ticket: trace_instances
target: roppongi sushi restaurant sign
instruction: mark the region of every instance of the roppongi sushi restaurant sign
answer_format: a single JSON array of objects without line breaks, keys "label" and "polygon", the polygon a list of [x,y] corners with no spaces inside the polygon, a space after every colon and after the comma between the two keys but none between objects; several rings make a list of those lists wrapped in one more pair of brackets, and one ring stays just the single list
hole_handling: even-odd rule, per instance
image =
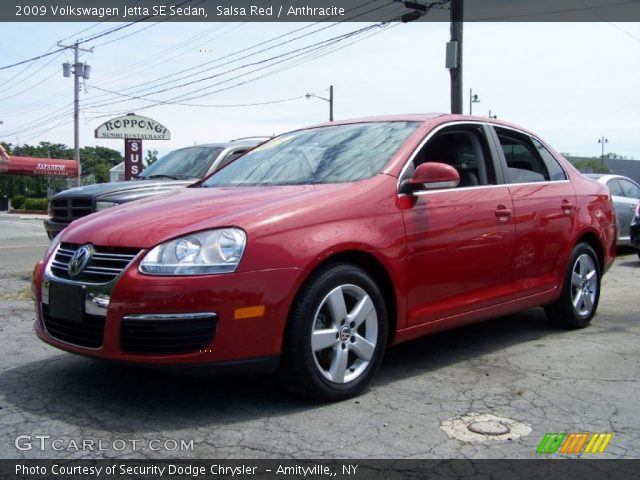
[{"label": "roppongi sushi restaurant sign", "polygon": [[134,114],[129,114],[106,121],[95,130],[95,138],[129,139],[156,140],[170,140],[170,131],[162,124],[148,117],[138,116]]},{"label": "roppongi sushi restaurant sign", "polygon": [[125,179],[128,180],[141,173],[143,168],[142,160],[143,156],[142,140],[170,140],[170,132],[164,125],[150,118],[131,114],[122,116],[111,119],[105,122],[95,130],[95,138],[120,139],[125,139]]}]

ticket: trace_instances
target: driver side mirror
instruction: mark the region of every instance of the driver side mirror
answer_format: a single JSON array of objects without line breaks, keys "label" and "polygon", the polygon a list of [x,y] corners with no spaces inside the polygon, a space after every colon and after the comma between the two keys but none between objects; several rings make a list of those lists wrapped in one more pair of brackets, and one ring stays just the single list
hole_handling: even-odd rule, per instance
[{"label": "driver side mirror", "polygon": [[418,165],[410,178],[403,183],[403,189],[404,193],[412,193],[418,190],[433,190],[438,189],[453,188],[457,187],[460,182],[460,177],[458,171],[453,167],[447,164],[436,162],[429,162]]}]

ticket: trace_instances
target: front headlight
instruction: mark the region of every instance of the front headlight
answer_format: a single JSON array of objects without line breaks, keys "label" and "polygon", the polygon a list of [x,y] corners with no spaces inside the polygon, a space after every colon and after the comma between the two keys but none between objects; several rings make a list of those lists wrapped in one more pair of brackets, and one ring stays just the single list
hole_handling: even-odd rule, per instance
[{"label": "front headlight", "polygon": [[139,271],[144,274],[155,275],[196,275],[226,273],[234,272],[242,257],[246,244],[246,233],[238,228],[225,228],[200,232],[184,236],[159,245],[148,252],[140,264]]},{"label": "front headlight", "polygon": [[119,203],[108,201],[97,201],[96,204],[96,211],[100,211],[103,210],[119,205]]}]

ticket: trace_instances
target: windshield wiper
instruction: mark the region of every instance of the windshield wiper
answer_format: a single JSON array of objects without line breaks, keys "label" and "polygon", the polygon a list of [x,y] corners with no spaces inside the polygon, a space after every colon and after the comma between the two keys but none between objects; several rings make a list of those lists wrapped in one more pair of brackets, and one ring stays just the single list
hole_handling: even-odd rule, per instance
[{"label": "windshield wiper", "polygon": [[143,177],[148,179],[157,178],[167,178],[177,180],[181,179],[180,178],[176,176],[165,174],[154,174],[156,175],[151,175],[147,177]]}]

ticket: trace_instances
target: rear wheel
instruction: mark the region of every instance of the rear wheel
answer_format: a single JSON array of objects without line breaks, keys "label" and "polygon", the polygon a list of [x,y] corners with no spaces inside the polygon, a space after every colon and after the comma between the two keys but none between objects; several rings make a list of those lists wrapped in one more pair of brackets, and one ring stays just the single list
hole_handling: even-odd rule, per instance
[{"label": "rear wheel", "polygon": [[286,386],[293,391],[316,399],[333,401],[348,398],[358,394],[368,383],[381,363],[387,340],[387,313],[384,300],[376,284],[366,272],[355,266],[340,264],[322,269],[311,276],[301,290],[291,312],[284,343],[281,376]]},{"label": "rear wheel", "polygon": [[580,243],[574,249],[569,260],[568,268],[564,281],[563,288],[560,298],[554,303],[545,307],[546,314],[550,321],[558,325],[571,328],[581,328],[587,326],[596,312],[600,296],[601,274],[598,259],[593,249],[587,243]]}]

